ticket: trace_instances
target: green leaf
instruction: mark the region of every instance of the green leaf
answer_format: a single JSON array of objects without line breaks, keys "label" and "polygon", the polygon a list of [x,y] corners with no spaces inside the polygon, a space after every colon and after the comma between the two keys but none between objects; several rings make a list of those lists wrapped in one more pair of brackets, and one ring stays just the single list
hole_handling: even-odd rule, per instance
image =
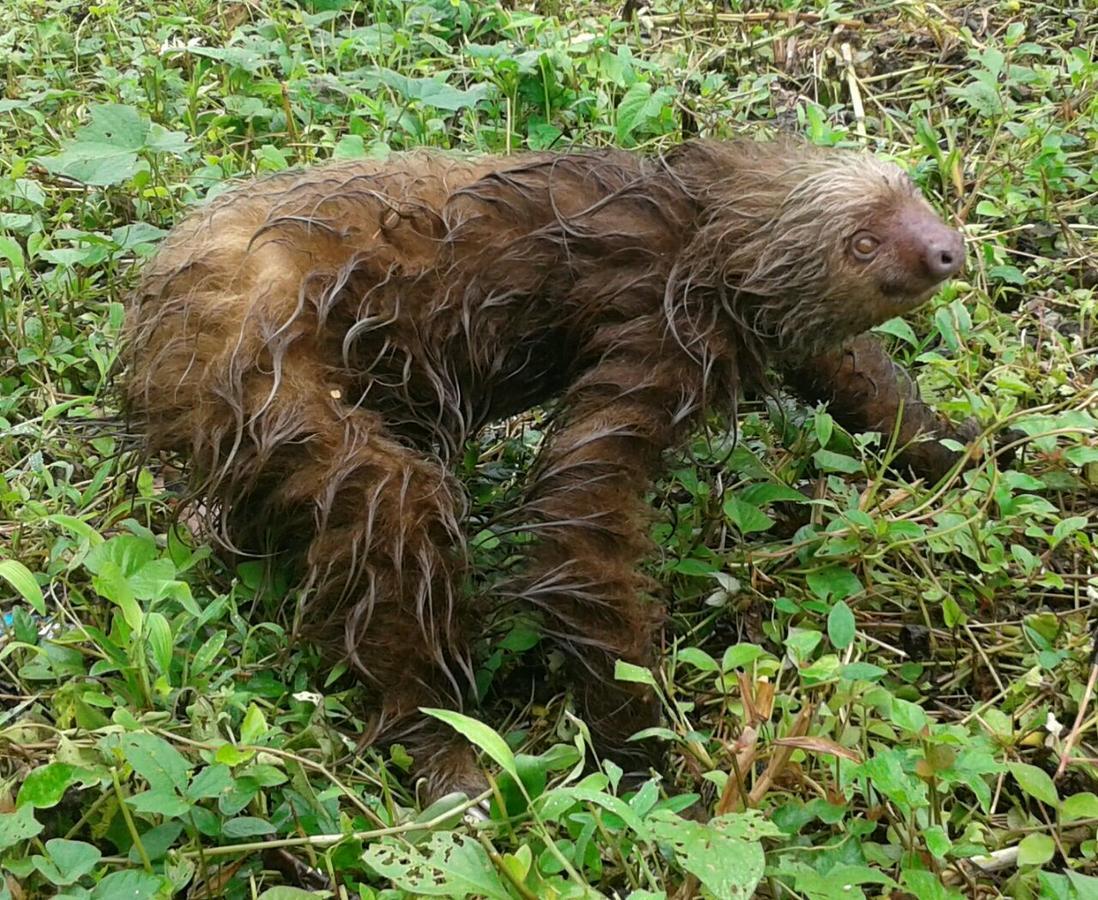
[{"label": "green leaf", "polygon": [[45,846],[48,857],[37,855],[31,857],[36,869],[52,884],[60,886],[70,885],[91,872],[102,857],[101,851],[88,843],[57,838],[47,841]]},{"label": "green leaf", "polygon": [[906,320],[901,318],[893,318],[880,325],[871,330],[901,339],[913,347],[917,347],[919,342],[914,330]]},{"label": "green leaf", "polygon": [[858,680],[874,682],[879,680],[887,674],[887,670],[872,664],[863,662],[856,662],[844,666],[841,672],[841,677],[851,681]]},{"label": "green leaf", "polygon": [[1028,835],[1021,840],[1018,846],[1018,866],[1041,865],[1051,860],[1056,850],[1055,843],[1051,836],[1044,834],[1037,833]]},{"label": "green leaf", "polygon": [[861,472],[863,467],[860,461],[847,455],[824,449],[819,449],[813,454],[812,459],[821,470],[838,472],[850,474]]},{"label": "green leaf", "polygon": [[25,777],[17,795],[17,806],[29,805],[36,808],[51,808],[58,803],[69,788],[76,784],[86,785],[97,780],[89,771],[67,763],[50,763],[31,772]]},{"label": "green leaf", "polygon": [[1089,520],[1083,516],[1073,516],[1061,520],[1056,524],[1053,530],[1053,545],[1058,544],[1071,534],[1088,526]]},{"label": "green leaf", "polygon": [[89,185],[105,186],[121,182],[133,176],[139,169],[137,158],[148,130],[148,123],[137,110],[116,103],[92,107],[90,111],[90,123],[78,131],[75,140],[63,151],[51,157],[45,157],[38,160],[48,171],[70,177]]},{"label": "green leaf", "polygon": [[845,567],[835,565],[809,572],[806,577],[807,584],[814,594],[822,600],[832,599],[837,600],[844,600],[859,593],[863,590],[863,586],[855,574]]},{"label": "green leaf", "polygon": [[744,535],[755,532],[765,531],[771,527],[774,521],[757,507],[736,497],[732,497],[724,503],[723,508],[726,517]]},{"label": "green leaf", "polygon": [[379,82],[388,86],[407,100],[416,100],[427,106],[446,111],[453,112],[472,107],[489,98],[494,92],[494,87],[486,83],[477,84],[468,89],[458,89],[435,77],[409,77],[382,67],[365,70],[365,80]]},{"label": "green leaf", "polygon": [[728,900],[752,897],[764,873],[765,861],[761,838],[780,834],[779,830],[756,812],[718,816],[707,823],[689,821],[663,809],[651,814],[648,821],[655,839],[663,844],[669,845],[680,865],[698,879],[713,896]]},{"label": "green leaf", "polygon": [[227,633],[223,630],[214,632],[195,653],[191,665],[191,674],[205,675],[222,649],[227,639]]},{"label": "green leaf", "polygon": [[275,886],[264,891],[259,895],[258,900],[317,900],[319,895],[317,893],[299,888],[287,886]]},{"label": "green leaf", "polygon": [[952,842],[949,838],[945,830],[940,825],[934,825],[925,829],[922,834],[927,848],[933,856],[940,860],[944,859],[952,847]]},{"label": "green leaf", "polygon": [[143,613],[120,566],[114,560],[107,560],[102,563],[99,573],[93,577],[92,582],[96,592],[119,607],[126,622],[135,632],[139,632],[143,621]]},{"label": "green leaf", "polygon": [[895,696],[891,702],[890,720],[896,725],[912,734],[918,734],[928,727],[929,721],[926,713],[919,705]]},{"label": "green leaf", "polygon": [[727,672],[750,664],[765,654],[763,648],[755,644],[745,643],[740,643],[728,647],[723,654],[721,664],[721,670]]},{"label": "green leaf", "polygon": [[145,733],[124,734],[119,741],[119,747],[124,757],[138,775],[145,779],[153,791],[181,791],[185,789],[192,766],[174,747],[160,737]]},{"label": "green leaf", "polygon": [[433,832],[424,845],[417,846],[389,843],[376,843],[365,848],[362,858],[377,874],[405,891],[422,895],[454,898],[483,897],[489,900],[511,900],[511,896],[501,881],[485,850],[476,839],[453,831]]},{"label": "green leaf", "polygon": [[1041,769],[1035,766],[1019,762],[1008,763],[1007,768],[1024,791],[1042,802],[1054,807],[1059,806],[1059,797],[1055,786],[1050,776]]},{"label": "green leaf", "polygon": [[568,796],[576,800],[596,805],[616,815],[639,837],[647,837],[648,830],[640,817],[629,805],[619,798],[611,794],[588,787],[580,785],[573,787],[563,787],[544,795],[547,803],[551,795],[562,796]]},{"label": "green leaf", "polygon": [[255,744],[268,733],[268,725],[262,712],[256,704],[252,703],[248,708],[241,726],[240,740],[243,744]]},{"label": "green leaf", "polygon": [[1080,792],[1064,799],[1061,808],[1061,816],[1064,822],[1068,822],[1085,819],[1098,818],[1098,796],[1091,792]]},{"label": "green leaf", "polygon": [[947,627],[952,629],[967,621],[967,617],[964,613],[959,605],[952,595],[948,595],[943,598],[942,605],[943,619]]},{"label": "green leaf", "polygon": [[0,851],[3,851],[23,841],[36,836],[43,830],[43,826],[34,818],[34,807],[28,804],[19,807],[14,813],[0,813]]},{"label": "green leaf", "polygon": [[229,791],[233,786],[234,782],[231,771],[227,766],[219,764],[212,764],[199,771],[185,791],[185,795],[192,801],[217,797]]},{"label": "green leaf", "polygon": [[658,687],[654,676],[649,668],[629,663],[619,659],[615,661],[615,669],[614,674],[615,680],[631,683],[645,684],[654,688]]},{"label": "green leaf", "polygon": [[255,817],[241,816],[226,821],[222,827],[222,832],[225,837],[232,839],[243,839],[275,833],[276,829],[268,822]]},{"label": "green leaf", "polygon": [[7,261],[13,273],[18,273],[23,271],[25,267],[24,255],[21,245],[14,239],[5,235],[0,235],[0,259]]},{"label": "green leaf", "polygon": [[676,659],[681,662],[688,664],[704,672],[716,672],[720,670],[716,660],[706,652],[698,648],[693,647],[689,647],[679,650],[676,654]]},{"label": "green leaf", "polygon": [[151,612],[145,617],[146,634],[150,649],[159,671],[165,675],[170,673],[172,660],[173,640],[169,623],[163,615],[157,612]]},{"label": "green leaf", "polygon": [[780,501],[784,502],[807,503],[810,499],[799,491],[784,484],[771,482],[771,483],[752,484],[737,493],[739,498],[745,502],[754,506],[762,506],[769,503]]},{"label": "green leaf", "polygon": [[1098,878],[1067,870],[1066,875],[1076,893],[1078,900],[1098,900]]},{"label": "green leaf", "polygon": [[167,878],[135,870],[124,870],[111,873],[98,883],[90,895],[93,900],[159,900],[173,896],[172,886]]},{"label": "green leaf", "polygon": [[616,134],[618,143],[624,144],[631,133],[640,125],[644,110],[652,93],[651,85],[644,81],[636,81],[629,88],[619,103],[616,112]]},{"label": "green leaf", "polygon": [[808,661],[823,639],[823,635],[819,632],[814,630],[791,627],[784,642],[787,653],[797,664],[802,664]]},{"label": "green leaf", "polygon": [[159,815],[168,818],[175,818],[187,814],[193,806],[181,797],[173,790],[161,788],[160,789],[147,791],[136,794],[127,798],[127,802],[133,809],[142,814]]},{"label": "green leaf", "polygon": [[671,569],[676,573],[690,576],[703,577],[712,577],[717,573],[713,563],[692,557],[677,561]]},{"label": "green leaf", "polygon": [[854,615],[847,604],[841,600],[832,606],[827,619],[827,628],[829,640],[836,649],[844,649],[852,644],[856,633],[856,624]]},{"label": "green leaf", "polygon": [[874,788],[900,806],[907,812],[926,806],[926,784],[903,770],[902,761],[906,753],[897,749],[878,753],[858,767],[870,781]]},{"label": "green leaf", "polygon": [[934,873],[923,870],[905,869],[902,874],[903,883],[910,889],[911,894],[921,900],[961,900],[961,894],[945,886]]},{"label": "green leaf", "polygon": [[513,753],[502,737],[493,730],[475,719],[452,710],[429,708],[421,708],[421,711],[446,723],[484,752],[516,781],[520,780]]},{"label": "green leaf", "polygon": [[19,561],[11,559],[0,560],[0,577],[8,582],[39,615],[46,615],[46,607],[42,590],[29,569]]}]

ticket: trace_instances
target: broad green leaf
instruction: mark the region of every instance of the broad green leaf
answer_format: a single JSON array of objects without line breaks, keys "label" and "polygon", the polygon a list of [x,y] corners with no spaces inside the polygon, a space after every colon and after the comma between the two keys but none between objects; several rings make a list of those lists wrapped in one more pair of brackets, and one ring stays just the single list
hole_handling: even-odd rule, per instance
[{"label": "broad green leaf", "polygon": [[622,660],[616,660],[614,674],[615,680],[632,683],[640,683],[656,688],[657,683],[653,674],[648,668],[629,663]]},{"label": "broad green leaf", "polygon": [[161,613],[151,612],[145,618],[146,634],[150,649],[159,671],[165,675],[169,674],[171,669],[173,642],[170,626],[167,620]]},{"label": "broad green leaf", "polygon": [[1098,877],[1090,876],[1068,870],[1066,873],[1067,878],[1076,892],[1077,900],[1098,900]]},{"label": "broad green leaf", "polygon": [[863,467],[860,461],[847,455],[824,449],[819,449],[813,454],[812,459],[821,470],[851,474],[861,472]]},{"label": "broad green leaf", "polygon": [[879,680],[887,674],[887,670],[872,664],[863,662],[856,662],[844,666],[841,672],[841,677],[851,681],[858,680],[874,682]]},{"label": "broad green leaf", "polygon": [[0,235],[0,260],[6,260],[13,273],[22,272],[25,266],[23,250],[20,244],[15,240],[5,235]]},{"label": "broad green leaf", "polygon": [[216,797],[230,790],[234,783],[231,771],[227,766],[219,764],[212,764],[198,772],[185,791],[185,795],[193,801]]},{"label": "broad green leaf", "polygon": [[0,851],[3,851],[23,841],[36,836],[43,830],[43,826],[34,818],[34,808],[30,804],[21,806],[12,813],[0,813]]},{"label": "broad green leaf", "polygon": [[1008,763],[1008,769],[1024,791],[1042,802],[1054,807],[1058,806],[1059,802],[1058,792],[1050,776],[1040,768],[1029,764],[1018,762]]},{"label": "broad green leaf", "polygon": [[136,870],[124,870],[111,873],[96,885],[91,894],[91,900],[165,900],[175,894],[167,878]]},{"label": "broad green leaf", "polygon": [[915,776],[904,771],[901,760],[905,757],[904,751],[892,750],[878,753],[859,767],[861,771],[870,781],[873,787],[882,794],[896,803],[906,812],[926,806],[927,786]]},{"label": "broad green leaf", "polygon": [[46,615],[46,607],[43,592],[30,570],[22,563],[13,559],[2,559],[0,563],[0,578],[5,580],[21,595],[39,615]]},{"label": "broad green leaf", "polygon": [[214,632],[199,648],[195,653],[191,665],[192,678],[195,675],[205,675],[215,659],[220,653],[227,639],[227,633],[222,630]]},{"label": "broad green leaf", "polygon": [[644,81],[636,81],[629,88],[619,103],[616,112],[616,133],[618,142],[624,144],[631,133],[640,124],[644,109],[652,93],[651,85]]},{"label": "broad green leaf", "polygon": [[366,81],[377,81],[388,86],[406,100],[416,100],[428,106],[451,112],[473,107],[490,97],[494,92],[494,87],[486,83],[476,84],[468,89],[455,88],[436,77],[410,77],[382,67],[376,67],[363,73]]},{"label": "broad green leaf", "polygon": [[165,740],[155,735],[144,733],[124,734],[117,743],[124,757],[134,769],[149,785],[151,790],[181,791],[186,788],[192,766],[190,762]]},{"label": "broad green leaf", "polygon": [[747,665],[762,657],[765,653],[762,647],[754,644],[740,643],[728,647],[722,656],[721,671],[728,672]]},{"label": "broad green leaf", "polygon": [[142,814],[155,815],[171,818],[182,816],[189,812],[191,808],[191,804],[179,796],[175,791],[163,788],[142,792],[127,798],[127,802],[133,809]]},{"label": "broad green leaf", "polygon": [[112,560],[107,560],[102,563],[99,573],[93,576],[92,583],[97,593],[118,606],[128,626],[136,632],[140,631],[143,620],[143,613],[124,574],[118,564]]},{"label": "broad green leaf", "polygon": [[676,654],[676,659],[681,662],[686,663],[702,671],[709,672],[715,672],[719,671],[719,667],[716,661],[707,653],[699,648],[691,647],[680,649]]},{"label": "broad green leaf", "polygon": [[48,856],[36,855],[32,857],[35,867],[51,884],[59,886],[71,885],[95,868],[102,856],[101,851],[92,845],[84,842],[56,838],[48,841],[45,846]]},{"label": "broad green leaf", "polygon": [[520,780],[513,752],[503,739],[492,729],[475,719],[452,710],[432,708],[422,708],[421,711],[446,723],[483,751],[516,781]]},{"label": "broad green leaf", "polygon": [[646,836],[648,831],[640,816],[624,801],[611,794],[581,785],[573,787],[565,787],[549,793],[556,793],[568,796],[580,801],[590,803],[601,807],[619,817],[627,827],[640,837]]},{"label": "broad green leaf", "polygon": [[665,811],[657,811],[649,817],[648,822],[655,840],[670,847],[682,867],[696,877],[713,896],[728,900],[752,897],[764,873],[765,861],[761,838],[780,834],[779,830],[754,811],[748,814],[730,814],[717,817],[706,823],[694,822]]},{"label": "broad green leaf", "polygon": [[933,856],[940,860],[944,859],[946,855],[953,846],[945,830],[940,825],[933,825],[921,832],[927,848]]},{"label": "broad green leaf", "polygon": [[753,484],[737,492],[739,498],[745,502],[754,506],[762,506],[768,503],[779,501],[801,503],[806,503],[811,499],[795,489],[784,484],[769,482],[770,483]]},{"label": "broad green leaf", "polygon": [[276,829],[268,822],[255,817],[241,816],[226,821],[222,827],[222,832],[225,837],[232,839],[240,839],[256,837],[275,833]]},{"label": "broad green leaf", "polygon": [[1019,866],[1034,865],[1041,865],[1051,860],[1056,850],[1055,843],[1051,836],[1040,833],[1026,835],[1018,844],[1018,862]]},{"label": "broad green leaf", "polygon": [[241,726],[240,739],[243,744],[250,745],[258,742],[268,733],[268,725],[260,708],[253,702],[248,708]]},{"label": "broad green leaf", "polygon": [[855,574],[843,566],[834,565],[809,572],[806,577],[807,584],[814,594],[821,599],[844,600],[859,593],[863,590],[863,586]]},{"label": "broad green leaf", "polygon": [[906,869],[902,874],[902,881],[910,890],[912,895],[920,900],[962,900],[963,895],[945,886],[934,873],[923,870]]},{"label": "broad green leaf", "polygon": [[725,515],[732,524],[743,534],[765,531],[771,527],[774,521],[757,507],[736,497],[732,497],[725,502],[723,507]]},{"label": "broad green leaf", "polygon": [[890,720],[901,728],[913,734],[918,734],[928,727],[929,721],[926,712],[918,705],[898,697],[892,699],[890,715]]},{"label": "broad green leaf", "polygon": [[20,787],[17,796],[17,806],[29,805],[38,808],[51,808],[58,803],[69,788],[76,784],[87,785],[96,781],[96,777],[89,771],[70,764],[57,762],[47,764],[28,773]]},{"label": "broad green leaf", "polygon": [[856,624],[854,615],[847,604],[840,600],[832,606],[827,619],[827,628],[829,640],[836,649],[844,649],[853,643],[856,632]]},{"label": "broad green leaf", "polygon": [[904,341],[913,347],[917,347],[919,342],[914,330],[908,322],[901,318],[893,318],[878,326],[873,329],[874,331],[896,337]]},{"label": "broad green leaf", "polygon": [[819,632],[813,630],[794,627],[791,627],[785,640],[785,647],[790,657],[799,664],[805,664],[810,658],[823,639],[823,635]]},{"label": "broad green leaf", "polygon": [[483,897],[489,900],[511,900],[511,895],[501,881],[484,848],[475,838],[450,831],[433,833],[425,844],[416,846],[390,843],[376,843],[364,848],[363,861],[384,878],[405,891],[420,895],[452,898]]},{"label": "broad green leaf", "polygon": [[1098,819],[1098,796],[1091,792],[1084,792],[1075,794],[1064,799],[1061,808],[1061,816],[1064,822],[1068,822],[1085,819]]}]

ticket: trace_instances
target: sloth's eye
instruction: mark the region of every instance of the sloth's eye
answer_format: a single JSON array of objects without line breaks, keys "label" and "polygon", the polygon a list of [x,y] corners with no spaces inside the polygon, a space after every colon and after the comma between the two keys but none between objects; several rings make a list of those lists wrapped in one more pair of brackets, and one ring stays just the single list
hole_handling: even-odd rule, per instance
[{"label": "sloth's eye", "polygon": [[861,261],[869,261],[875,256],[880,245],[880,241],[870,233],[866,232],[858,232],[854,237],[851,244],[851,248],[854,256]]}]

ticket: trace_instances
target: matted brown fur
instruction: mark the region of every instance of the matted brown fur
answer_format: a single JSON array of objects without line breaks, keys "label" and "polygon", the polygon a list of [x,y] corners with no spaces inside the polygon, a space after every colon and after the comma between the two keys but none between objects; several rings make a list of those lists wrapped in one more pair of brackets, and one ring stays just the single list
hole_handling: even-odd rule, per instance
[{"label": "matted brown fur", "polygon": [[[312,635],[338,651],[374,687],[379,735],[407,739],[434,792],[478,784],[469,756],[416,713],[424,705],[456,706],[471,675],[467,653],[462,494],[447,463],[484,424],[556,397],[561,399],[520,514],[537,536],[516,594],[545,612],[546,627],[589,674],[578,680],[583,710],[601,744],[622,757],[627,736],[655,720],[656,708],[644,690],[612,682],[615,658],[650,666],[661,615],[636,564],[649,549],[645,495],[662,457],[710,410],[731,413],[742,390],[765,386],[768,366],[802,368],[802,390],[840,401],[848,382],[864,393],[859,367],[842,364],[844,341],[924,301],[941,277],[922,266],[921,233],[942,226],[902,171],[869,155],[820,150],[805,144],[697,141],[656,159],[615,150],[468,159],[417,151],[382,162],[345,162],[267,178],[224,194],[179,224],[148,265],[131,304],[126,348],[128,404],[154,451],[181,451],[190,461],[194,488],[230,545],[250,551],[272,547],[300,554]],[[851,235],[871,227],[884,244],[870,264],[851,256]],[[861,349],[887,394],[897,377],[876,344]],[[900,400],[918,400],[906,383],[888,397],[880,424],[889,426]],[[919,406],[905,435],[942,423]],[[832,373],[806,361],[830,358]]]}]

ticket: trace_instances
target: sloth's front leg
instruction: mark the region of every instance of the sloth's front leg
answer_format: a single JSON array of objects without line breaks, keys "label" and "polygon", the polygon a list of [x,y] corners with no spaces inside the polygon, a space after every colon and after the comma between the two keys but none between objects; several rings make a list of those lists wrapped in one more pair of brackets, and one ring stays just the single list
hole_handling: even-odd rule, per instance
[{"label": "sloth's front leg", "polygon": [[533,474],[523,517],[535,536],[527,567],[515,593],[544,612],[546,630],[568,652],[578,709],[590,728],[598,751],[612,757],[628,772],[641,775],[654,760],[643,743],[629,743],[631,735],[658,722],[658,698],[643,685],[614,681],[615,660],[651,668],[655,660],[663,608],[646,592],[650,585],[637,566],[651,549],[649,534],[650,513],[645,496],[664,450],[675,440],[681,427],[685,378],[682,366],[664,361],[654,365],[652,352],[623,347],[602,357],[601,362],[576,381],[565,396]]}]

